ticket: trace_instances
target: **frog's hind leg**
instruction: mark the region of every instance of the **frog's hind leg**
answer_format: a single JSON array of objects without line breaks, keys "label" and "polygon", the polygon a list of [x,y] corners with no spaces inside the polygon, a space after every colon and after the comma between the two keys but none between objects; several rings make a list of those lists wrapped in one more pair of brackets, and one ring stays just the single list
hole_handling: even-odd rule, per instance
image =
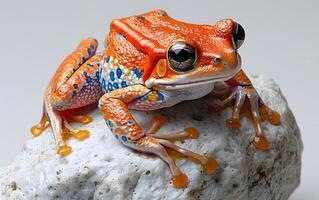
[{"label": "frog's hind leg", "polygon": [[62,156],[65,156],[71,153],[72,152],[72,148],[66,144],[66,138],[62,136],[64,136],[63,127],[63,119],[59,111],[55,110],[52,106],[52,104],[47,96],[46,95],[45,102],[45,109],[51,126],[55,141],[56,147],[56,153]]},{"label": "frog's hind leg", "polygon": [[32,129],[32,133],[37,133],[37,130],[43,130],[43,122],[48,119],[54,134],[56,145],[57,153],[63,156],[71,153],[72,149],[66,143],[67,138],[73,136],[80,140],[85,139],[88,135],[88,131],[84,130],[74,130],[68,122],[68,121],[75,121],[84,124],[89,123],[93,119],[86,116],[75,116],[70,114],[67,110],[80,108],[97,102],[102,95],[102,91],[99,85],[99,65],[102,58],[102,53],[95,54],[97,46],[97,41],[91,37],[82,41],[78,48],[73,53],[67,57],[59,67],[56,73],[51,80],[45,94],[45,113],[43,119],[37,127]]}]

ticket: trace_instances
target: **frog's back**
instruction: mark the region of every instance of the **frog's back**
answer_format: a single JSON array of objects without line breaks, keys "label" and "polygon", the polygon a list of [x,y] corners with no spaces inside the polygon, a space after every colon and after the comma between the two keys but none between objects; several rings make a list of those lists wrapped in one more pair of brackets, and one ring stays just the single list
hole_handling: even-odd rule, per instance
[{"label": "frog's back", "polygon": [[119,19],[124,23],[129,25],[135,31],[140,33],[147,38],[154,40],[164,47],[168,47],[174,40],[195,40],[197,43],[199,45],[204,42],[210,37],[214,35],[214,30],[211,25],[192,24],[178,21],[170,17],[165,11],[161,10],[156,10],[145,14],[133,16],[125,18]]}]

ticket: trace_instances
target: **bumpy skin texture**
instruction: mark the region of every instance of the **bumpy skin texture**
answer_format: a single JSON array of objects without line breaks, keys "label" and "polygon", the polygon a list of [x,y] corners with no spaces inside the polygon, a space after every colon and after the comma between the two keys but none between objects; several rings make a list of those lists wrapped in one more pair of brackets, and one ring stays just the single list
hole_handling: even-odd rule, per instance
[{"label": "bumpy skin texture", "polygon": [[[266,119],[275,124],[280,124],[280,115],[264,105],[247,77],[241,69],[241,59],[237,51],[243,40],[243,31],[238,30],[242,27],[230,19],[219,21],[213,25],[197,25],[177,21],[169,17],[165,11],[157,10],[145,14],[120,19],[116,19],[111,22],[110,31],[105,41],[106,50],[96,54],[97,42],[93,37],[83,40],[76,50],[64,60],[51,80],[45,94],[43,114],[41,122],[32,128],[32,133],[37,136],[50,124],[53,130],[56,142],[58,155],[67,155],[73,150],[66,143],[66,139],[72,136],[82,140],[90,136],[87,130],[74,130],[68,122],[73,121],[85,124],[93,120],[87,116],[76,116],[69,110],[80,108],[93,103],[99,102],[99,107],[104,116],[106,123],[117,139],[127,147],[140,151],[157,155],[168,164],[173,175],[172,182],[175,187],[180,188],[185,187],[188,182],[187,176],[181,172],[175,163],[176,153],[182,157],[190,158],[203,165],[204,171],[208,174],[214,173],[218,165],[215,159],[201,155],[175,145],[174,140],[196,139],[198,134],[195,128],[190,127],[178,133],[161,136],[154,134],[166,120],[164,116],[155,117],[151,130],[143,130],[128,109],[147,110],[153,110],[173,106],[181,101],[200,98],[208,94],[221,99],[220,103],[210,107],[210,111],[219,111],[230,104],[234,109],[232,117],[226,122],[231,128],[240,128],[240,112],[251,119],[256,129],[256,137],[252,142],[258,149],[267,150],[269,145],[262,131],[261,120]],[[171,56],[171,47],[183,48],[173,52],[176,56]],[[224,85],[223,89],[219,88]]]}]

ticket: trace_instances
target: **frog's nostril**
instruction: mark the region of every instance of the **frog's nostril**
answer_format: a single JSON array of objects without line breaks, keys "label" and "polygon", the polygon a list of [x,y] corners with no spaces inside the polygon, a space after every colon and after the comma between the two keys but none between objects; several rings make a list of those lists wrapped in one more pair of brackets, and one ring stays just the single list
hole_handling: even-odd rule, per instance
[{"label": "frog's nostril", "polygon": [[213,64],[221,62],[222,60],[220,56],[216,56],[213,60],[212,62]]},{"label": "frog's nostril", "polygon": [[232,37],[233,41],[234,48],[237,49],[243,44],[245,37],[245,31],[243,27],[238,23],[235,23],[234,25]]}]

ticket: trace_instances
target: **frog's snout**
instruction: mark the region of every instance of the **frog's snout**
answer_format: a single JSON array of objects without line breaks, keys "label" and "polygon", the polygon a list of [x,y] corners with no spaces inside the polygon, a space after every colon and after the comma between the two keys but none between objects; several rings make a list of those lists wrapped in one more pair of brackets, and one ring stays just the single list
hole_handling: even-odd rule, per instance
[{"label": "frog's snout", "polygon": [[245,31],[243,27],[238,23],[234,22],[232,34],[232,39],[233,45],[236,50],[240,48],[240,47],[243,43],[245,38]]}]

